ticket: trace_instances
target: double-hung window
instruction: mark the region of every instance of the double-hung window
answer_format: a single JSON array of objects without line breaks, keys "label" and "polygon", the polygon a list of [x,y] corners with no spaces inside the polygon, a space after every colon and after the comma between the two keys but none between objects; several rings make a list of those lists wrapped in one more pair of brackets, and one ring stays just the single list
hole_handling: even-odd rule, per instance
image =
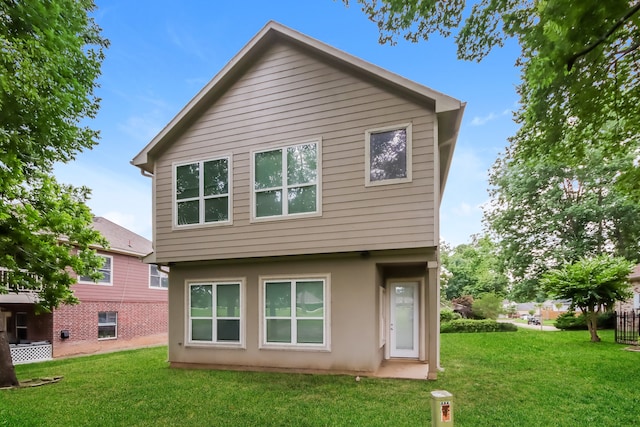
[{"label": "double-hung window", "polygon": [[98,339],[117,339],[117,312],[113,311],[108,311],[104,312],[98,312]]},{"label": "double-hung window", "polygon": [[207,160],[175,165],[174,178],[175,202],[175,222],[176,226],[229,223],[231,222],[231,197],[230,193],[231,183],[231,156]]},{"label": "double-hung window", "polygon": [[317,277],[291,278],[261,278],[261,285],[262,300],[261,305],[262,316],[261,347],[296,347],[321,350],[329,350],[329,280],[327,275]]},{"label": "double-hung window", "polygon": [[168,274],[160,270],[158,266],[154,264],[149,264],[149,287],[156,289],[168,289]]},{"label": "double-hung window", "polygon": [[412,181],[412,124],[406,124],[368,130],[365,133],[365,154],[366,160],[365,185],[370,186],[408,182]]},{"label": "double-hung window", "polygon": [[189,317],[188,322],[188,343],[193,344],[213,344],[237,346],[244,346],[244,311],[243,304],[244,280],[230,280],[228,281],[220,281],[189,283],[188,290]]},{"label": "double-hung window", "polygon": [[320,213],[321,190],[319,185],[320,161],[320,141],[312,141],[286,147],[253,153],[253,196],[252,211],[254,219],[275,218]]},{"label": "double-hung window", "polygon": [[96,283],[102,285],[112,285],[113,265],[113,257],[105,255],[97,255],[104,260],[103,266],[97,270],[102,274],[102,277],[95,282],[91,277],[87,276],[80,276],[78,279],[79,282],[84,283]]}]

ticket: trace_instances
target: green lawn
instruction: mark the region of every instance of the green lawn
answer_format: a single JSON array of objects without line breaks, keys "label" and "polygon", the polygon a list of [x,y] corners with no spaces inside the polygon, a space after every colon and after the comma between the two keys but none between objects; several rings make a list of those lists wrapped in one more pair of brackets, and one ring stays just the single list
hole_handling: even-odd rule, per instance
[{"label": "green lawn", "polygon": [[455,426],[636,426],[640,415],[640,353],[623,351],[624,346],[615,344],[611,330],[600,333],[605,342],[594,344],[588,342],[588,332],[543,332],[532,330],[522,330],[515,333],[442,334],[442,362],[446,370],[436,382],[363,378],[359,383],[349,376],[280,374],[168,369],[166,361],[166,347],[161,347],[18,366],[17,373],[21,380],[46,376],[64,375],[62,382],[40,387],[0,391],[0,426],[395,426],[430,425],[430,390],[443,389],[453,393]]}]

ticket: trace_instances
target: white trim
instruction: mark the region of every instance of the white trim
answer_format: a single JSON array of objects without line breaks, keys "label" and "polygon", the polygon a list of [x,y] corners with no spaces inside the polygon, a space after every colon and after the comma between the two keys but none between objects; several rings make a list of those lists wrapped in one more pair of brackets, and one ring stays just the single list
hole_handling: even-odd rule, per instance
[{"label": "white trim", "polygon": [[[257,149],[250,152],[250,193],[251,197],[250,204],[250,222],[258,222],[273,221],[289,219],[315,217],[322,216],[322,137],[312,139],[285,143],[273,144],[266,148]],[[312,212],[290,214],[287,212],[288,208],[286,201],[286,190],[289,187],[299,187],[305,185],[288,186],[286,182],[287,175],[286,150],[291,147],[300,146],[309,144],[315,144],[317,157],[316,162],[316,181],[307,185],[315,185],[316,189],[316,210]],[[255,170],[255,158],[256,154],[278,150],[282,150],[282,186],[272,188],[282,190],[282,214],[265,217],[257,217],[256,212]],[[267,191],[270,189],[262,189],[262,191]]]},{"label": "white trim", "polygon": [[[413,159],[412,152],[412,123],[399,124],[370,129],[365,130],[365,187],[396,184],[403,183],[407,183],[412,181],[412,163]],[[371,141],[370,143],[371,134],[391,131],[405,129],[406,131],[406,177],[404,178],[389,179],[376,181],[371,181],[371,167],[370,150]]]},{"label": "white trim", "polygon": [[[258,280],[259,288],[259,349],[264,350],[310,351],[325,352],[331,352],[331,273],[323,273],[321,274],[305,274],[271,275],[259,276]],[[270,343],[266,342],[265,300],[265,287],[267,282],[272,282],[275,281],[287,281],[291,282],[304,281],[323,281],[323,307],[324,313],[323,318],[324,324],[323,323],[324,344],[314,344],[306,343],[302,344]],[[295,307],[295,299],[292,294],[291,302],[292,306],[292,320]]]},{"label": "white trim", "polygon": [[[185,280],[185,341],[185,347],[219,348],[242,349],[246,349],[246,277],[235,278],[196,279]],[[191,285],[212,285],[215,290],[216,285],[239,284],[240,298],[239,304],[240,314],[239,319],[240,323],[239,328],[239,342],[221,341],[214,341],[217,332],[214,327],[212,341],[191,341],[191,315],[190,311],[191,303],[191,293],[190,291]],[[218,318],[216,312],[215,291],[212,296],[212,308],[213,312],[212,321]]]},{"label": "white trim", "polygon": [[168,274],[165,272],[159,269],[157,264],[153,263],[149,264],[149,277],[148,281],[149,281],[148,285],[149,289],[162,290],[168,291],[168,285],[167,287],[159,286],[152,286],[151,283],[151,278],[153,277],[152,273],[152,269],[154,266],[159,274],[159,275],[155,277],[159,277],[159,283],[162,283],[162,278],[165,277],[167,278],[167,286],[168,284]]},{"label": "white trim", "polygon": [[[118,312],[116,311],[110,310],[107,310],[103,311],[98,311],[98,339],[99,341],[108,340],[114,340],[118,338]],[[100,338],[99,335],[99,330],[100,326],[115,326],[114,333],[116,334],[112,337],[106,337]],[[115,313],[115,322],[100,323],[100,313]]]},{"label": "white trim", "polygon": [[[216,226],[227,226],[233,224],[233,154],[226,154],[219,156],[202,159],[195,159],[177,162],[172,162],[172,230],[180,230]],[[226,221],[208,222],[204,222],[205,197],[204,194],[204,163],[226,159],[228,163],[228,173],[227,177],[228,191],[227,195],[228,201],[228,218]],[[191,224],[178,224],[177,202],[178,203],[176,188],[177,178],[177,167],[188,165],[198,163],[199,167],[199,187],[198,196],[185,201],[195,200],[199,200],[199,222]],[[219,196],[224,197],[224,194]]]},{"label": "white trim", "polygon": [[[85,284],[103,286],[113,286],[114,278],[114,257],[111,255],[97,253],[96,255],[99,256],[110,259],[110,271],[109,282],[99,282],[89,281],[83,280],[81,275],[77,275],[77,284]],[[98,269],[103,270],[104,268]]]},{"label": "white trim", "polygon": [[385,345],[387,341],[386,337],[388,328],[387,325],[387,320],[388,316],[387,311],[388,304],[387,303],[387,294],[386,290],[383,286],[379,286],[379,329],[379,347],[381,348]]},{"label": "white trim", "polygon": [[[387,329],[389,338],[387,341],[388,345],[385,352],[386,358],[396,358],[419,359],[423,333],[423,329],[421,321],[421,314],[424,309],[421,296],[422,292],[421,279],[411,278],[406,278],[402,279],[391,279],[387,280],[389,315],[388,327]],[[395,335],[390,331],[394,321],[393,317],[394,309],[393,304],[394,286],[400,286],[404,284],[413,286],[415,290],[414,298],[413,329],[413,350],[396,350],[393,348],[395,344]]]}]

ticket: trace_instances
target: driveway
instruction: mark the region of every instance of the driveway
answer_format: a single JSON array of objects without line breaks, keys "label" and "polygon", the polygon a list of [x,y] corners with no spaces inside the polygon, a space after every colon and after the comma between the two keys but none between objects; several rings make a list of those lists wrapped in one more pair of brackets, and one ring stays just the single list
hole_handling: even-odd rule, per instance
[{"label": "driveway", "polygon": [[498,321],[504,322],[511,323],[515,324],[517,327],[522,328],[537,330],[544,331],[558,331],[560,330],[554,327],[555,326],[537,325],[530,325],[526,323],[520,323],[507,319],[499,319]]}]

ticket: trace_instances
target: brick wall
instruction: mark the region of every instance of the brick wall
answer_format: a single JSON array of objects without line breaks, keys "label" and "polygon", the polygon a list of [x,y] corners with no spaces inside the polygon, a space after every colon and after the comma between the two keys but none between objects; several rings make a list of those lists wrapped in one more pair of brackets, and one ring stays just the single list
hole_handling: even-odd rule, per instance
[{"label": "brick wall", "polygon": [[[74,306],[62,306],[53,313],[53,356],[57,357],[78,354],[83,354],[137,347],[147,345],[166,344],[168,327],[168,306],[166,302],[96,302],[86,301]],[[110,339],[98,340],[98,313],[103,311],[114,311],[118,313],[117,322],[117,339]],[[59,337],[62,330],[69,330],[70,338],[64,340]]]}]

